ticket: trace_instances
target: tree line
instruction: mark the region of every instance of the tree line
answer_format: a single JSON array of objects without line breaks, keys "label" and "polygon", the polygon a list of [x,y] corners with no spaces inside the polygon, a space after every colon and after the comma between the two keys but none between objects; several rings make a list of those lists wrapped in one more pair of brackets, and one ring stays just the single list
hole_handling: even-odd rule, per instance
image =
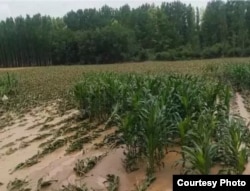
[{"label": "tree line", "polygon": [[152,4],[144,4],[136,8],[131,8],[128,4],[115,9],[106,5],[99,9],[93,8],[68,12],[63,18],[54,18],[37,14],[33,16],[10,18],[0,22],[0,66],[5,67],[30,66],[73,64],[77,63],[84,64],[96,64],[132,61],[159,60],[173,60],[205,58],[245,56],[250,56],[250,1],[230,1],[212,0],[207,5],[204,12],[200,13],[199,9],[186,4],[179,1],[162,3],[159,7]]}]

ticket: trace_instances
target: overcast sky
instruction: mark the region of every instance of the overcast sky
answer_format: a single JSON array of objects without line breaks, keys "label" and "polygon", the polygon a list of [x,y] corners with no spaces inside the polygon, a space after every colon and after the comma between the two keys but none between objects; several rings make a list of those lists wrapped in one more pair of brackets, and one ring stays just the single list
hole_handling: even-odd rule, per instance
[{"label": "overcast sky", "polygon": [[[156,0],[0,0],[0,21],[8,17],[15,17],[20,15],[25,16],[26,14],[33,15],[37,13],[41,13],[43,15],[48,15],[56,17],[65,15],[68,11],[81,9],[88,8],[94,8],[92,7],[99,8],[106,4],[114,8],[120,7],[125,4],[129,4],[132,7],[137,7],[144,3],[153,3],[156,5],[160,4],[164,1]],[[191,3],[193,6],[204,7],[209,0],[181,0],[181,2],[187,3]],[[164,2],[170,2],[174,0],[165,0]]]}]

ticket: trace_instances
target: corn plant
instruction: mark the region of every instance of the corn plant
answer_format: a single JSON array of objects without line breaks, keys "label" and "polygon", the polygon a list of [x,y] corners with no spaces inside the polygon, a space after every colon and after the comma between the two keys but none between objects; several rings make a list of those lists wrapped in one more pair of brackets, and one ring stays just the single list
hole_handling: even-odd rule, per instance
[{"label": "corn plant", "polygon": [[184,146],[182,148],[184,155],[185,153],[185,159],[192,165],[189,167],[185,169],[187,170],[183,173],[208,174],[210,173],[210,170],[213,165],[213,159],[217,153],[217,148],[216,144],[200,145],[199,145],[195,142],[193,142],[193,146],[192,147]]},{"label": "corn plant", "polygon": [[0,96],[6,95],[15,94],[17,90],[17,81],[18,83],[16,76],[13,74],[8,73],[4,75],[0,75]]},{"label": "corn plant", "polygon": [[[242,167],[246,162],[246,152],[238,149],[237,141],[247,139],[228,123],[231,92],[230,88],[218,82],[187,75],[160,75],[128,74],[100,73],[85,75],[82,81],[76,84],[74,91],[81,108],[89,116],[90,120],[97,120],[119,126],[123,141],[126,145],[125,158],[124,163],[128,171],[136,169],[136,163],[140,160],[146,159],[148,174],[152,174],[155,170],[155,167],[161,165],[161,161],[169,144],[177,144],[181,146],[182,150],[183,167],[187,169],[186,173],[191,173],[209,174],[211,168],[216,162],[220,162],[225,159],[220,153],[226,154],[228,159],[232,153],[233,157],[228,164],[232,166],[238,173],[242,173]],[[225,149],[222,148],[224,144]]]},{"label": "corn plant", "polygon": [[250,87],[250,82],[249,78],[250,70],[250,64],[248,63],[249,64],[244,63],[240,64],[232,63],[234,64],[228,64],[222,67],[221,66],[221,71],[215,76],[220,80],[233,86],[236,90],[249,89]]},{"label": "corn plant", "polygon": [[213,165],[215,157],[217,153],[217,145],[213,141],[213,135],[216,128],[216,116],[209,110],[205,110],[201,112],[197,121],[184,121],[179,125],[183,126],[186,125],[185,123],[189,122],[189,126],[193,127],[185,134],[187,141],[182,142],[182,150],[183,166],[185,170],[185,173],[190,173],[209,174],[210,169]]},{"label": "corn plant", "polygon": [[220,153],[224,163],[229,166],[233,168],[234,173],[239,174],[240,174],[244,171],[248,156],[248,149],[246,146],[247,143],[244,140],[245,127],[237,121],[236,121],[232,119],[228,123],[228,128],[224,129],[223,139],[219,142],[220,149]]}]

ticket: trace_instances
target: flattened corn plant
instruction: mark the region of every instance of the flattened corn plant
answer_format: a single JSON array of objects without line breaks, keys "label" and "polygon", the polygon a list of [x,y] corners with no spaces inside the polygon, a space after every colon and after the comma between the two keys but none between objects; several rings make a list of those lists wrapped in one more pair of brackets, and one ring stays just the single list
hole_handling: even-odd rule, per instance
[{"label": "flattened corn plant", "polygon": [[[98,73],[93,74],[86,74],[82,80],[74,88],[74,94],[76,99],[79,103],[80,109],[92,120],[103,122],[111,121],[115,124],[120,127],[124,144],[126,144],[126,159],[124,160],[126,169],[133,170],[128,168],[140,160],[146,160],[148,175],[152,174],[156,168],[162,166],[161,162],[170,144],[175,144],[181,146],[182,164],[185,173],[209,174],[212,167],[216,164],[224,162],[226,168],[232,168],[237,173],[242,173],[246,161],[247,152],[247,147],[238,147],[247,142],[242,133],[247,128],[243,125],[232,125],[229,116],[229,110],[231,94],[230,88],[217,82],[193,76],[185,75],[156,75],[134,74]],[[235,120],[235,124],[239,124],[239,120]]]}]

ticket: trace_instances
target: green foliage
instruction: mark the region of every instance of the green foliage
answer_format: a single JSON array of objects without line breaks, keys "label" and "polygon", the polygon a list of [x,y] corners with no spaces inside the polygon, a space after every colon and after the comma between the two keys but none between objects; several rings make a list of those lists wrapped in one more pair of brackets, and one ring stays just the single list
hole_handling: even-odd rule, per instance
[{"label": "green foliage", "polygon": [[8,74],[4,74],[0,75],[0,97],[2,97],[4,95],[11,95],[16,93],[17,92],[17,88],[18,82],[16,76],[14,74],[6,73]]},{"label": "green foliage", "polygon": [[[228,165],[236,171],[233,172],[242,173],[242,166],[248,161],[244,160],[247,155],[246,148],[242,150],[237,150],[239,145],[246,142],[245,138],[234,128],[229,120],[229,109],[231,93],[229,88],[219,83],[202,78],[185,75],[154,75],[132,74],[98,73],[85,75],[81,82],[76,85],[74,90],[76,99],[78,100],[80,108],[83,112],[87,113],[90,119],[103,122],[108,121],[118,126],[127,149],[125,153],[126,159],[123,161],[126,169],[130,171],[136,170],[136,163],[141,159],[145,159],[147,163],[147,171],[148,175],[152,174],[156,168],[162,166],[161,162],[165,154],[166,149],[169,144],[176,144],[181,145],[183,151],[181,151],[185,173],[190,173],[209,174],[211,169],[216,163],[221,162],[225,159],[221,154],[217,154],[222,152],[220,147],[225,147],[223,152],[229,159],[232,152],[235,158],[231,157],[235,162],[229,162]],[[234,124],[239,125],[238,120]]]},{"label": "green foliage", "polygon": [[225,164],[231,167],[231,173],[242,174],[245,169],[245,164],[246,164],[248,160],[248,156],[247,152],[248,152],[245,146],[246,142],[244,140],[244,136],[246,133],[246,129],[244,125],[238,121],[234,120],[230,120],[229,122],[228,120],[228,128],[223,129],[223,135],[224,139],[220,140],[219,143],[220,149],[219,149],[222,160]]},{"label": "green foliage", "polygon": [[111,63],[129,61],[142,61],[154,59],[159,60],[176,60],[196,58],[209,58],[229,56],[249,56],[250,34],[250,2],[246,0],[240,1],[227,1],[215,0],[208,3],[203,13],[191,6],[179,1],[166,3],[164,2],[159,6],[144,4],[136,8],[132,9],[127,5],[117,8],[112,8],[106,5],[98,9],[89,9],[73,11],[68,12],[63,18],[53,18],[37,14],[32,17],[28,15],[24,18],[20,16],[15,18],[8,18],[0,23],[0,66],[4,67],[33,66],[67,64],[73,64],[77,63],[86,64],[96,64]]},{"label": "green foliage", "polygon": [[223,67],[221,67],[218,77],[223,81],[230,84],[238,90],[246,89],[250,89],[250,82],[249,78],[250,72],[250,64],[243,63],[241,64],[229,64]]}]

